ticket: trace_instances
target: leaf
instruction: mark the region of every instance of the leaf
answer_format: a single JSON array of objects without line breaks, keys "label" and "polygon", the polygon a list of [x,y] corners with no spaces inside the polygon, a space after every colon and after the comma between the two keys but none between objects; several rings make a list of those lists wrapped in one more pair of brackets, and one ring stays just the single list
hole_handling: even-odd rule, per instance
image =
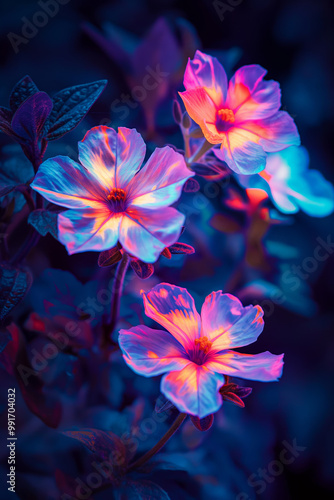
[{"label": "leaf", "polygon": [[132,259],[131,258],[130,265],[140,279],[148,279],[154,272],[154,266],[151,264],[145,263],[137,259]]},{"label": "leaf", "polygon": [[115,476],[125,472],[128,464],[128,451],[120,437],[113,433],[91,428],[92,429],[83,429],[79,431],[64,431],[63,434],[71,438],[79,441],[87,448],[101,459],[104,461],[108,461],[114,466],[114,474]]},{"label": "leaf", "polygon": [[58,239],[58,225],[57,227],[58,213],[56,212],[52,212],[42,209],[37,209],[30,213],[28,219],[28,223],[32,225],[42,236],[46,236],[49,232],[55,239]]},{"label": "leaf", "polygon": [[189,178],[186,182],[183,187],[183,191],[186,192],[197,192],[200,188],[199,182],[192,178]]},{"label": "leaf", "polygon": [[98,261],[98,266],[101,267],[105,267],[112,266],[118,262],[122,259],[122,254],[118,246],[116,246],[111,249],[104,251],[99,254]]},{"label": "leaf", "polygon": [[13,268],[6,264],[1,264],[0,267],[0,321],[3,321],[4,319],[10,312],[24,297],[30,288],[32,281],[32,276],[29,270],[25,269]]},{"label": "leaf", "polygon": [[177,242],[169,247],[168,247],[171,254],[193,254],[195,253],[195,249],[190,245],[184,243],[178,242]]},{"label": "leaf", "polygon": [[161,253],[161,255],[168,259],[171,259],[172,256],[170,251],[168,247],[166,247]]},{"label": "leaf", "polygon": [[54,140],[58,139],[76,127],[84,117],[105,88],[108,80],[101,80],[95,82],[75,86],[64,89],[56,94],[53,98],[53,108],[44,129],[44,135],[48,141]]},{"label": "leaf", "polygon": [[11,125],[13,130],[24,142],[29,144],[35,141],[39,138],[45,122],[51,112],[52,106],[52,99],[44,92],[37,92],[24,101],[14,114]]},{"label": "leaf", "polygon": [[214,416],[215,415],[211,414],[201,419],[196,416],[190,415],[191,420],[194,426],[199,430],[203,432],[209,430],[211,427],[213,423],[214,419]]},{"label": "leaf", "polygon": [[9,135],[13,135],[12,134],[11,126],[12,112],[6,108],[2,107],[0,107],[0,130],[5,133]]},{"label": "leaf", "polygon": [[124,496],[120,496],[117,498],[125,498],[128,500],[170,500],[170,498],[166,491],[161,488],[160,486],[153,482],[148,480],[142,480],[138,481],[128,480],[125,487],[121,488]]},{"label": "leaf", "polygon": [[[61,406],[58,400],[44,394],[44,384],[39,375],[41,368],[37,372],[33,369],[27,354],[26,342],[18,327],[12,324],[7,327],[7,331],[11,334],[11,339],[6,346],[0,356],[0,362],[8,373],[16,377],[24,400],[30,411],[38,417],[47,425],[53,428],[57,428],[59,424],[61,416]],[[47,367],[48,360],[40,355]]]},{"label": "leaf", "polygon": [[10,98],[10,109],[14,112],[20,107],[23,102],[31,96],[40,91],[39,90],[31,78],[27,75],[21,79],[14,87],[11,93]]},{"label": "leaf", "polygon": [[182,119],[182,114],[181,107],[179,103],[176,99],[174,99],[173,104],[173,109],[172,107],[173,115],[174,119],[177,124],[180,124]]}]

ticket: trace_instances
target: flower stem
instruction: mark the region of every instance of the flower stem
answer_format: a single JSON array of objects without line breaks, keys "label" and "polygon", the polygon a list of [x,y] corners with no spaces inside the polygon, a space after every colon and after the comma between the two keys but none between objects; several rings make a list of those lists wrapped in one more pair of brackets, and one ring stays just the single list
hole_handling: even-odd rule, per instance
[{"label": "flower stem", "polygon": [[102,348],[110,344],[110,336],[115,328],[118,320],[120,308],[120,304],[123,288],[125,275],[129,264],[130,259],[127,253],[124,253],[122,259],[117,266],[115,275],[113,283],[111,305],[110,318],[110,322],[105,331],[104,336],[102,340]]},{"label": "flower stem", "polygon": [[132,464],[129,465],[128,471],[135,469],[145,464],[149,460],[158,452],[161,450],[161,449],[174,434],[178,429],[187,417],[187,413],[180,413],[164,436],[160,439],[156,445],[154,446],[146,453]]},{"label": "flower stem", "polygon": [[201,159],[204,154],[211,149],[214,146],[205,139],[204,140],[201,145],[198,149],[193,155],[192,157],[187,160],[188,165],[192,165],[191,164],[196,162]]}]

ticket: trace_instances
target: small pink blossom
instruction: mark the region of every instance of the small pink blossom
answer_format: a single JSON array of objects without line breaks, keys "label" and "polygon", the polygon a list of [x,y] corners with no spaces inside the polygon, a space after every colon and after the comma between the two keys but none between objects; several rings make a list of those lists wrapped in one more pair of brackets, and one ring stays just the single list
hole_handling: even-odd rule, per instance
[{"label": "small pink blossom", "polygon": [[161,385],[161,392],[181,411],[202,418],[217,411],[221,406],[223,401],[219,390],[226,380],[225,375],[260,381],[275,381],[282,375],[283,355],[276,355],[266,352],[254,355],[242,354],[230,349],[244,346],[256,341],[263,329],[263,311],[260,306],[251,306],[243,307],[240,301],[233,295],[214,292],[207,296],[202,308],[201,315],[197,312],[193,298],[186,289],[164,283],[156,286],[149,292],[143,295],[146,315],[164,327],[167,331],[151,329],[143,325],[121,330],[119,336],[119,342],[125,361],[136,373],[149,377],[165,373]]},{"label": "small pink blossom", "polygon": [[266,162],[266,152],[276,152],[292,145],[299,145],[300,141],[298,132],[293,120],[287,112],[279,110],[281,103],[281,95],[279,84],[274,81],[263,81],[267,71],[259,65],[251,65],[240,67],[228,83],[224,68],[217,59],[197,50],[194,59],[189,61],[186,68],[184,78],[184,85],[187,91],[179,93],[187,110],[193,120],[200,126],[205,137],[208,142],[215,145],[220,145],[220,149],[214,149],[216,156],[227,163],[231,169],[238,173],[251,174],[259,172],[265,168]]}]

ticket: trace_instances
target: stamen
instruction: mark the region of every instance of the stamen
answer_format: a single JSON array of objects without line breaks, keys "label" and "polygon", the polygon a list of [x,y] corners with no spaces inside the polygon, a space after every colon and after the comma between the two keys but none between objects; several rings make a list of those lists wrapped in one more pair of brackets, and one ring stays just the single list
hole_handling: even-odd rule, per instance
[{"label": "stamen", "polygon": [[221,120],[225,122],[232,123],[236,122],[235,121],[235,117],[234,112],[230,109],[226,108],[224,109],[219,109],[217,113]]},{"label": "stamen", "polygon": [[205,353],[206,354],[209,352],[212,346],[212,342],[210,342],[206,336],[195,339],[195,345],[199,345],[199,349]]},{"label": "stamen", "polygon": [[125,207],[124,205],[125,205],[126,194],[124,190],[119,188],[113,188],[107,197],[107,199],[111,202],[112,210],[115,212],[120,212],[124,211]]}]

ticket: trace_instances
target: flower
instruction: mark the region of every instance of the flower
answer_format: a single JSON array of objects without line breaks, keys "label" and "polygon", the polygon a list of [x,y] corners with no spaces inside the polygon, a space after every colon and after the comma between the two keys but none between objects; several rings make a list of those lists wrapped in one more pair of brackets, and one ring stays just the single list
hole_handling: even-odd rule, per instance
[{"label": "flower", "polygon": [[279,110],[281,103],[281,95],[279,85],[276,81],[262,81],[267,71],[259,65],[252,65],[244,66],[238,69],[228,84],[227,77],[224,69],[217,59],[197,50],[194,59],[188,61],[184,77],[184,85],[187,91],[179,93],[187,110],[193,120],[200,126],[207,141],[212,144],[221,144],[220,149],[214,149],[216,156],[227,163],[229,167],[237,173],[248,174],[258,173],[265,168],[266,160],[266,152],[275,152],[292,145],[299,145],[300,141],[298,132],[293,120],[287,112]]},{"label": "flower", "polygon": [[187,290],[170,284],[163,283],[156,286],[148,293],[143,295],[146,314],[169,331],[155,330],[142,325],[120,330],[119,342],[125,361],[136,373],[149,377],[165,373],[161,385],[161,392],[181,411],[202,418],[217,411],[222,406],[222,397],[218,391],[225,382],[224,374],[258,381],[275,381],[282,375],[283,355],[274,355],[269,352],[252,355],[239,353],[229,348],[242,347],[256,341],[263,329],[263,312],[260,306],[243,306],[237,298],[229,294],[224,294],[220,291],[212,293],[206,297],[200,316],[197,311],[192,297]]},{"label": "flower", "polygon": [[184,182],[194,174],[186,167],[183,156],[168,147],[155,149],[145,166],[139,170],[145,156],[146,148],[141,135],[134,129],[119,127],[118,132],[104,125],[90,129],[79,144],[79,164],[64,156],[59,156],[47,160],[41,165],[31,187],[43,195],[47,200],[70,209],[58,215],[58,225],[59,239],[66,247],[70,254],[91,250],[102,251],[114,247],[118,240],[127,252],[147,263],[154,263],[163,249],[176,242],[181,232],[185,217],[174,208],[168,207],[179,198]]},{"label": "flower", "polygon": [[319,171],[308,169],[309,163],[309,156],[307,150],[302,147],[290,147],[278,153],[273,153],[268,155],[266,166],[264,170],[259,174],[251,176],[238,176],[239,182],[245,187],[259,188],[265,190],[271,198],[273,202],[280,211],[284,213],[296,213],[301,209],[310,216],[319,217],[323,217],[332,213],[334,209],[334,189],[332,184],[326,180]]}]

